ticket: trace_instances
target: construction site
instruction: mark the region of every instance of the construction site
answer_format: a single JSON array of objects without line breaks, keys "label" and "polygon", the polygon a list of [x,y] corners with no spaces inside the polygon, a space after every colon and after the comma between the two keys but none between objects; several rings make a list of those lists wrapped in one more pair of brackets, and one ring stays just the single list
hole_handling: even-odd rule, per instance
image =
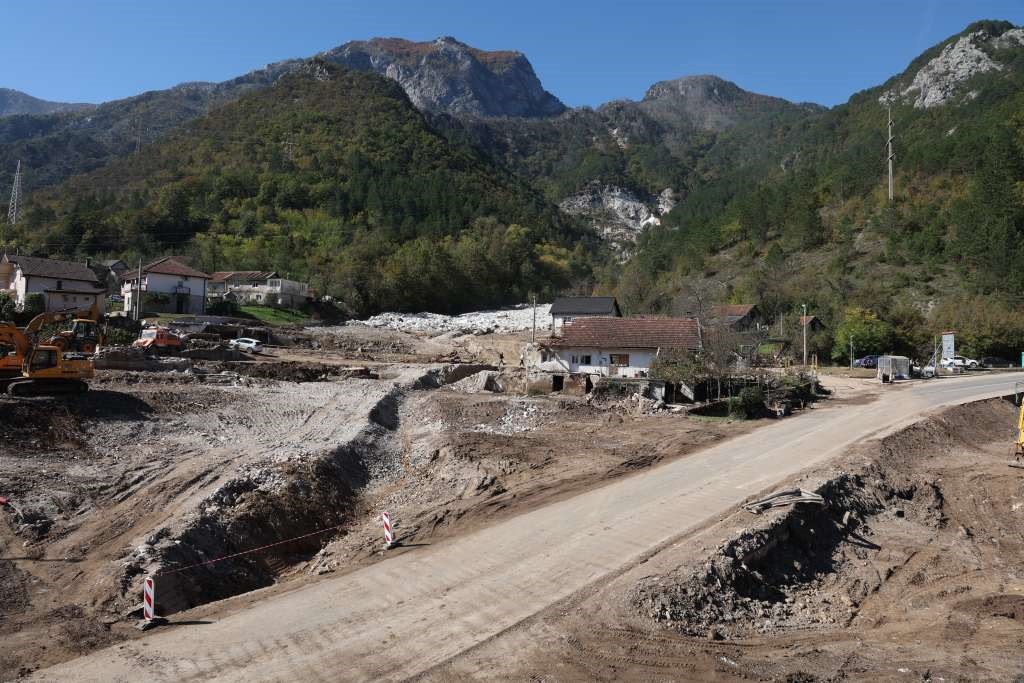
[{"label": "construction site", "polygon": [[[260,354],[200,336],[169,353],[153,350],[157,331],[132,346],[103,346],[87,317],[49,316],[68,330],[15,346],[7,385],[24,387],[0,398],[0,679],[13,680],[241,679],[324,672],[346,660],[345,679],[728,680],[1014,680],[1024,674],[1024,586],[1024,469],[1006,466],[1020,437],[1014,372],[885,384],[866,372],[805,375],[802,369],[780,371],[812,386],[747,420],[665,400],[644,376],[569,386],[576,367],[556,391],[531,363],[537,311],[526,308],[463,319],[387,315],[356,324],[271,330]],[[89,366],[72,375],[37,378],[31,358],[42,351]],[[364,640],[386,633],[412,645],[382,654]],[[311,611],[302,602],[339,589],[352,597]],[[142,590],[147,577],[156,584],[155,615],[146,615]],[[380,520],[386,512],[393,537],[385,550]],[[330,646],[311,635],[327,628],[338,631]],[[796,491],[759,506],[751,503],[778,491]],[[553,326],[548,309],[540,310],[541,326]]]}]

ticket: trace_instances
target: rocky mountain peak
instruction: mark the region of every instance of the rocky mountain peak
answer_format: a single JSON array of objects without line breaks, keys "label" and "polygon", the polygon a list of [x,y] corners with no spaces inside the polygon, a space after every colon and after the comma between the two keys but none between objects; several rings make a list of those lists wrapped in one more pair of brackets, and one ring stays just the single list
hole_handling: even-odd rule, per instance
[{"label": "rocky mountain peak", "polygon": [[1006,68],[1000,60],[1001,54],[1010,50],[1024,48],[1024,29],[1015,26],[1001,31],[997,28],[987,26],[976,30],[970,30],[945,45],[938,54],[914,72],[908,83],[904,76],[895,85],[878,97],[881,104],[912,101],[914,108],[923,109],[944,105],[955,101],[959,98],[973,99],[978,93],[972,90],[964,90],[968,81],[981,74],[1002,71]]},{"label": "rocky mountain peak", "polygon": [[567,108],[555,96],[544,90],[531,65],[522,53],[515,51],[483,51],[467,45],[450,36],[443,36],[428,42],[415,42],[397,38],[376,38],[366,41],[353,41],[319,55],[324,59],[360,70],[374,71],[398,82],[418,108],[432,112],[487,117],[515,116],[520,117],[541,117],[558,115]]},{"label": "rocky mountain peak", "polygon": [[697,128],[719,132],[730,128],[746,116],[772,110],[802,107],[779,98],[756,94],[742,89],[734,83],[713,75],[694,75],[656,83],[649,88],[640,104],[644,110],[657,117],[664,119],[668,117],[685,120]]}]

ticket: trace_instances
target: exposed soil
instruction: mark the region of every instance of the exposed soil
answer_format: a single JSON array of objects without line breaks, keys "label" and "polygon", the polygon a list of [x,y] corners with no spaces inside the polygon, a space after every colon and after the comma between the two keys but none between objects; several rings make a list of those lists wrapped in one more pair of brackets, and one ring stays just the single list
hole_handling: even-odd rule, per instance
[{"label": "exposed soil", "polygon": [[994,400],[951,409],[883,439],[864,444],[834,466],[805,475],[792,483],[825,496],[826,506],[802,504],[756,516],[741,510],[690,538],[660,552],[612,582],[588,590],[424,677],[429,680],[458,680],[470,677],[548,680],[782,680],[789,681],[1024,680],[1024,475],[1006,465],[1017,409],[1006,401]]},{"label": "exposed soil", "polygon": [[[635,417],[604,413],[581,400],[463,392],[437,387],[457,382],[487,366],[374,366],[374,375],[339,366],[272,361],[234,366],[209,365],[196,372],[98,371],[89,394],[61,399],[0,400],[0,492],[13,503],[0,511],[0,681],[134,635],[143,575],[158,574],[158,610],[166,613],[275,583],[315,580],[316,574],[349,570],[380,558],[379,510],[388,509],[397,523],[398,539],[407,546],[476,527],[687,452],[753,426],[665,414]],[[203,562],[270,544],[272,548],[207,565]],[[281,541],[313,533],[297,542]]]}]

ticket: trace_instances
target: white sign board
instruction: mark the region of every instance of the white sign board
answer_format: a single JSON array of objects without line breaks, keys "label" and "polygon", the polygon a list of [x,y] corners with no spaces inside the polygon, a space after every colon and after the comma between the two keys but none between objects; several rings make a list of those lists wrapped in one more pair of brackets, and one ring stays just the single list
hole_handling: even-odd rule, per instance
[{"label": "white sign board", "polygon": [[942,339],[942,359],[953,358],[955,355],[955,335],[953,331],[943,332]]}]

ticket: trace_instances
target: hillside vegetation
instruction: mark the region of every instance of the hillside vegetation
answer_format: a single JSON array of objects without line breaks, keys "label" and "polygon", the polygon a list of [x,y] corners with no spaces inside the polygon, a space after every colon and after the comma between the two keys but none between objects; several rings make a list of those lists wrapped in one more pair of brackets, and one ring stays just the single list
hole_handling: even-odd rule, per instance
[{"label": "hillside vegetation", "polygon": [[453,144],[432,130],[395,82],[313,59],[304,71],[284,76],[272,87],[254,92],[215,111],[135,155],[35,195],[17,237],[23,248],[69,255],[135,252],[146,256],[175,252],[193,257],[194,266],[204,269],[273,269],[311,281],[317,291],[340,298],[355,314],[388,309],[450,311],[524,301],[531,291],[545,297],[591,271],[589,260],[596,243],[589,233],[563,217],[524,181],[495,168],[471,148]]},{"label": "hillside vegetation", "polygon": [[[770,318],[789,314],[805,303],[835,331],[858,307],[899,328],[913,318],[913,331],[873,351],[899,348],[917,354],[930,343],[928,334],[956,317],[945,303],[981,296],[1008,312],[1019,311],[1024,274],[1024,43],[996,38],[1014,28],[1006,22],[980,22],[923,54],[903,73],[883,85],[854,95],[847,103],[811,116],[789,128],[781,144],[786,154],[746,155],[747,163],[737,163],[737,156],[755,140],[738,140],[742,127],[719,134],[715,147],[732,153],[704,156],[702,172],[691,175],[688,198],[641,237],[635,257],[623,267],[607,271],[603,282],[632,310],[679,311],[696,286],[715,293],[717,298],[758,304]],[[885,180],[886,92],[905,87],[923,66],[960,38],[972,35],[999,68],[975,75],[957,89],[957,96],[939,106],[916,107],[912,95],[891,101],[896,137],[896,198],[889,204]]]}]

